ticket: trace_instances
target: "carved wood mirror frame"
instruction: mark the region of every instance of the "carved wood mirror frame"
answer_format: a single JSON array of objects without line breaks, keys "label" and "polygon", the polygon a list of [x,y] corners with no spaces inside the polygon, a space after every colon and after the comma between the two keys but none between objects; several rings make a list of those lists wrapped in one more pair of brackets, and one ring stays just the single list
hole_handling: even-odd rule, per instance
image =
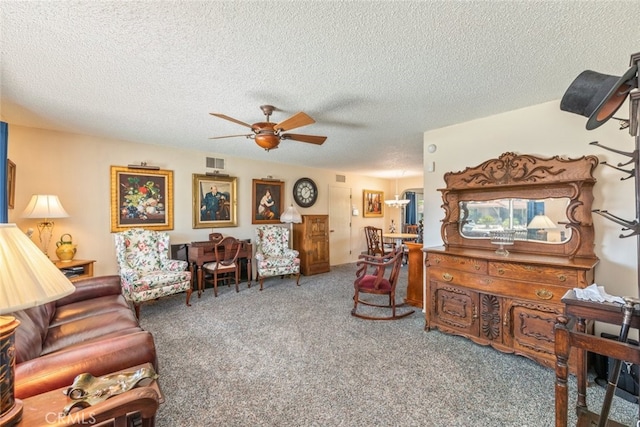
[{"label": "carved wood mirror frame", "polygon": [[557,156],[545,158],[508,152],[495,159],[488,160],[475,167],[469,167],[459,172],[449,172],[444,175],[446,188],[441,189],[445,216],[442,221],[441,236],[445,246],[452,247],[487,249],[495,250],[496,246],[488,239],[469,239],[460,235],[460,202],[469,201],[483,201],[508,198],[539,199],[567,197],[569,201],[566,211],[567,221],[557,225],[571,230],[571,238],[563,244],[550,245],[533,241],[515,241],[513,246],[509,246],[509,251],[569,257],[595,257],[594,248],[594,230],[592,218],[593,187],[596,182],[593,173],[598,164],[598,157],[590,155],[574,159],[568,159]]}]

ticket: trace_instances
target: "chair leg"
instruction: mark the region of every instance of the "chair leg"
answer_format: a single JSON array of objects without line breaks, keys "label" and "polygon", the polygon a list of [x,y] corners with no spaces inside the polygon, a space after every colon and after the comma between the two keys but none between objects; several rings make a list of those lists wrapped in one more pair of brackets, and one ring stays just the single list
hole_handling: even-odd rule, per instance
[{"label": "chair leg", "polygon": [[264,278],[263,276],[259,276],[260,289],[258,290],[262,291],[263,289],[263,284]]},{"label": "chair leg", "polygon": [[186,299],[186,304],[187,306],[191,306],[190,302],[190,298],[193,291],[191,287],[189,287],[186,292],[187,292]]},{"label": "chair leg", "polygon": [[297,274],[296,281],[296,285],[299,286],[300,286],[299,283],[299,281],[301,273],[299,271]]},{"label": "chair leg", "polygon": [[217,288],[218,280],[217,271],[215,271],[214,274],[213,282],[214,292],[214,297],[217,297]]},{"label": "chair leg", "polygon": [[239,272],[236,268],[235,275],[235,285],[236,291],[238,294],[239,290]]},{"label": "chair leg", "polygon": [[140,303],[134,303],[134,308],[136,317],[139,321],[140,317]]}]

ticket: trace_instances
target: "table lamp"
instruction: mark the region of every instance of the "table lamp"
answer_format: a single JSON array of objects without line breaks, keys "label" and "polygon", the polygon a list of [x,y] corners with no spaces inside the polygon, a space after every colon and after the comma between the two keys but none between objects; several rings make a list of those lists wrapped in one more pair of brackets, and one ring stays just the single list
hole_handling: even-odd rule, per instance
[{"label": "table lamp", "polygon": [[50,219],[57,218],[64,218],[69,216],[56,195],[32,195],[31,199],[24,211],[21,217],[28,218],[45,219],[37,225],[39,233],[39,238],[44,254],[48,256],[48,248],[53,232],[54,222]]},{"label": "table lamp", "polygon": [[15,358],[15,331],[20,322],[12,316],[6,314],[44,304],[61,298],[73,292],[76,288],[36,245],[14,224],[1,223],[0,228],[0,426],[11,426],[19,422],[22,415],[22,401],[15,399],[14,384]]},{"label": "table lamp", "polygon": [[539,214],[534,216],[534,218],[530,222],[527,227],[527,229],[537,229],[537,240],[545,240],[546,236],[543,235],[546,230],[551,230],[557,228],[556,224],[547,216],[543,214]]},{"label": "table lamp", "polygon": [[292,243],[293,238],[292,233],[293,223],[302,223],[302,218],[300,214],[292,204],[281,214],[280,219],[281,222],[290,224],[290,230],[289,245],[291,249]]}]

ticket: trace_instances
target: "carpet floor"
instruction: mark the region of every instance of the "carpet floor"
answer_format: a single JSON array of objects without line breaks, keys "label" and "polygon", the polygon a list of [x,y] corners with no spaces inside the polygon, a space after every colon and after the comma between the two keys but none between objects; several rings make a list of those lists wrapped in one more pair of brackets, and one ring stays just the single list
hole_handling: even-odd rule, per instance
[{"label": "carpet floor", "polygon": [[[554,372],[526,358],[503,353],[439,331],[424,332],[424,315],[419,309],[404,319],[384,322],[359,319],[351,316],[355,263],[332,267],[332,272],[313,276],[301,276],[299,288],[292,279],[273,278],[265,280],[263,292],[254,284],[250,289],[243,283],[238,294],[233,287],[220,287],[217,299],[208,288],[199,300],[194,293],[191,307],[186,307],[183,293],[142,305],[141,325],[154,334],[159,357],[160,385],[165,395],[156,420],[157,427],[195,426],[498,426],[554,426]],[[636,424],[638,406],[615,397],[610,417],[629,426]],[[593,410],[599,410],[605,390],[594,384],[588,388],[588,405]],[[398,301],[403,301],[408,272],[404,266],[398,288]],[[575,377],[570,377],[569,401],[572,406],[576,399]],[[569,409],[569,425],[575,425],[575,411]]]}]

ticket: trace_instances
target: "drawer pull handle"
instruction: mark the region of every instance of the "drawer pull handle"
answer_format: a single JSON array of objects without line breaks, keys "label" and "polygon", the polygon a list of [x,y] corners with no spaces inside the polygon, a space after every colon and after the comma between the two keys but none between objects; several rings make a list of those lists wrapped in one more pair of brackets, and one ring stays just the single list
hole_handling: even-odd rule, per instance
[{"label": "drawer pull handle", "polygon": [[500,275],[504,275],[505,271],[503,268],[498,268],[497,273]]},{"label": "drawer pull handle", "polygon": [[567,277],[566,276],[561,274],[561,275],[558,276],[559,281],[561,282],[565,282],[567,279]]},{"label": "drawer pull handle", "polygon": [[553,298],[553,293],[545,289],[539,289],[535,291],[537,297],[544,300],[548,300],[552,298]]},{"label": "drawer pull handle", "polygon": [[442,275],[442,279],[447,282],[451,282],[453,280],[453,276],[451,274],[447,273],[443,273]]}]

